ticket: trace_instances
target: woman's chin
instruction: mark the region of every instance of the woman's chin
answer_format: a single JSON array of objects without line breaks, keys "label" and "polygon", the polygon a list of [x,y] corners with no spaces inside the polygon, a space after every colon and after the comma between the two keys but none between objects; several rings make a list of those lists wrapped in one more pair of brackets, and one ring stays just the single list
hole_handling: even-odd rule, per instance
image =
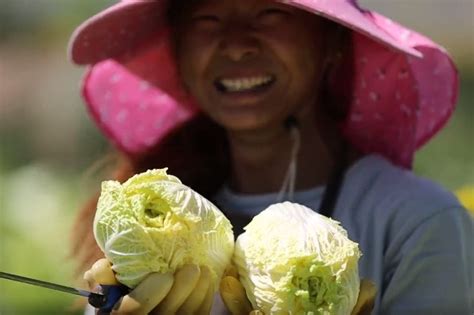
[{"label": "woman's chin", "polygon": [[277,123],[268,119],[270,117],[242,117],[244,116],[237,118],[230,118],[217,122],[231,133],[236,134],[245,134],[249,135],[252,134],[256,135],[261,135],[270,133],[274,133],[276,131],[281,132],[283,125],[284,127],[284,122],[282,119],[281,123]]}]

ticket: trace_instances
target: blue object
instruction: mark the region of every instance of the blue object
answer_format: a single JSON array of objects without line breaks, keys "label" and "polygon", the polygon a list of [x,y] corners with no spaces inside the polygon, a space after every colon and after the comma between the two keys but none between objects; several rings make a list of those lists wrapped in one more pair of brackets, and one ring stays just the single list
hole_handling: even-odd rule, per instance
[{"label": "blue object", "polygon": [[100,306],[98,314],[104,315],[110,313],[117,302],[124,296],[129,293],[130,289],[127,287],[123,285],[101,285],[102,294],[107,297],[104,305]]}]

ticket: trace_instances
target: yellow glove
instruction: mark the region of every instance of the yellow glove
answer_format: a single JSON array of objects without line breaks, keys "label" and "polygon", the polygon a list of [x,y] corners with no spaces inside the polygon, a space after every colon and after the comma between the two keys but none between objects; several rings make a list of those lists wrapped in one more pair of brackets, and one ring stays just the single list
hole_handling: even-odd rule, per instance
[{"label": "yellow glove", "polygon": [[[186,265],[176,271],[174,275],[170,273],[152,273],[145,278],[141,283],[120,301],[117,304],[111,314],[117,315],[121,314],[134,315],[152,314],[153,315],[164,315],[185,314],[208,315],[212,306],[214,289],[211,283],[211,273],[207,267],[201,267],[194,265]],[[109,285],[118,284],[110,263],[106,258],[97,261],[84,275],[90,286],[95,286],[96,284]]]},{"label": "yellow glove", "polygon": [[360,285],[360,289],[358,299],[350,315],[370,315],[374,305],[375,299],[376,294],[377,290],[374,283],[372,281],[365,279],[361,279]]},{"label": "yellow glove", "polygon": [[[220,283],[220,293],[225,305],[232,315],[264,315],[263,311],[256,310],[252,310],[252,306],[247,297],[244,288],[238,279],[238,274],[234,266],[227,267],[227,269]],[[366,279],[362,279],[360,285],[360,291],[357,302],[353,309],[351,315],[370,315],[375,301],[376,289],[374,283]]]},{"label": "yellow glove", "polygon": [[232,315],[263,315],[263,312],[256,310],[252,310],[252,306],[247,297],[244,288],[238,279],[238,274],[236,268],[233,266],[229,266],[226,270],[220,283],[219,291],[222,299],[227,308]]}]

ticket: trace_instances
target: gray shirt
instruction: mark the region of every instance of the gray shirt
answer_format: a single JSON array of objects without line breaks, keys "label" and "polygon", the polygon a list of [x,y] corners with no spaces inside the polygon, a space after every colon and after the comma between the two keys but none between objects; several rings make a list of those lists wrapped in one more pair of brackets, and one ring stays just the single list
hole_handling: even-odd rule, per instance
[{"label": "gray shirt", "polygon": [[[333,216],[348,232],[350,238],[358,242],[363,255],[359,263],[360,276],[374,281],[378,289],[375,306],[373,314],[394,315],[428,314],[465,315],[474,315],[474,220],[459,203],[455,196],[429,180],[415,176],[412,172],[396,167],[382,157],[371,155],[356,162],[347,172]],[[236,214],[252,217],[276,201],[277,194],[253,195],[238,195],[224,187],[215,198],[215,202],[231,217]],[[318,187],[311,190],[296,192],[293,201],[317,211],[325,187]],[[220,314],[219,308],[217,301],[212,314]]]}]

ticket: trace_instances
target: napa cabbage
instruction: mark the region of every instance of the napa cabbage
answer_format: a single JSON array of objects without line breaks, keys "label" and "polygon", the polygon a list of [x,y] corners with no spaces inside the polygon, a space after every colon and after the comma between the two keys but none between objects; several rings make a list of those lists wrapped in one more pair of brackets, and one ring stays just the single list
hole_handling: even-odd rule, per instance
[{"label": "napa cabbage", "polygon": [[241,282],[254,309],[262,310],[266,314],[318,315],[316,314],[349,315],[357,301],[360,282],[358,271],[358,260],[361,255],[357,244],[349,239],[347,233],[338,222],[319,214],[304,206],[294,203],[286,202],[272,205],[256,216],[245,228],[245,232],[238,237],[235,247],[234,262],[238,270]]},{"label": "napa cabbage", "polygon": [[98,245],[111,262],[118,280],[132,289],[151,272],[172,272],[188,263],[210,267],[216,286],[225,268],[229,265],[234,249],[234,238],[230,222],[212,203],[185,185],[177,177],[167,174],[167,169],[155,169],[134,176],[122,184],[116,181],[104,181],[102,185],[93,227],[94,235]]}]

